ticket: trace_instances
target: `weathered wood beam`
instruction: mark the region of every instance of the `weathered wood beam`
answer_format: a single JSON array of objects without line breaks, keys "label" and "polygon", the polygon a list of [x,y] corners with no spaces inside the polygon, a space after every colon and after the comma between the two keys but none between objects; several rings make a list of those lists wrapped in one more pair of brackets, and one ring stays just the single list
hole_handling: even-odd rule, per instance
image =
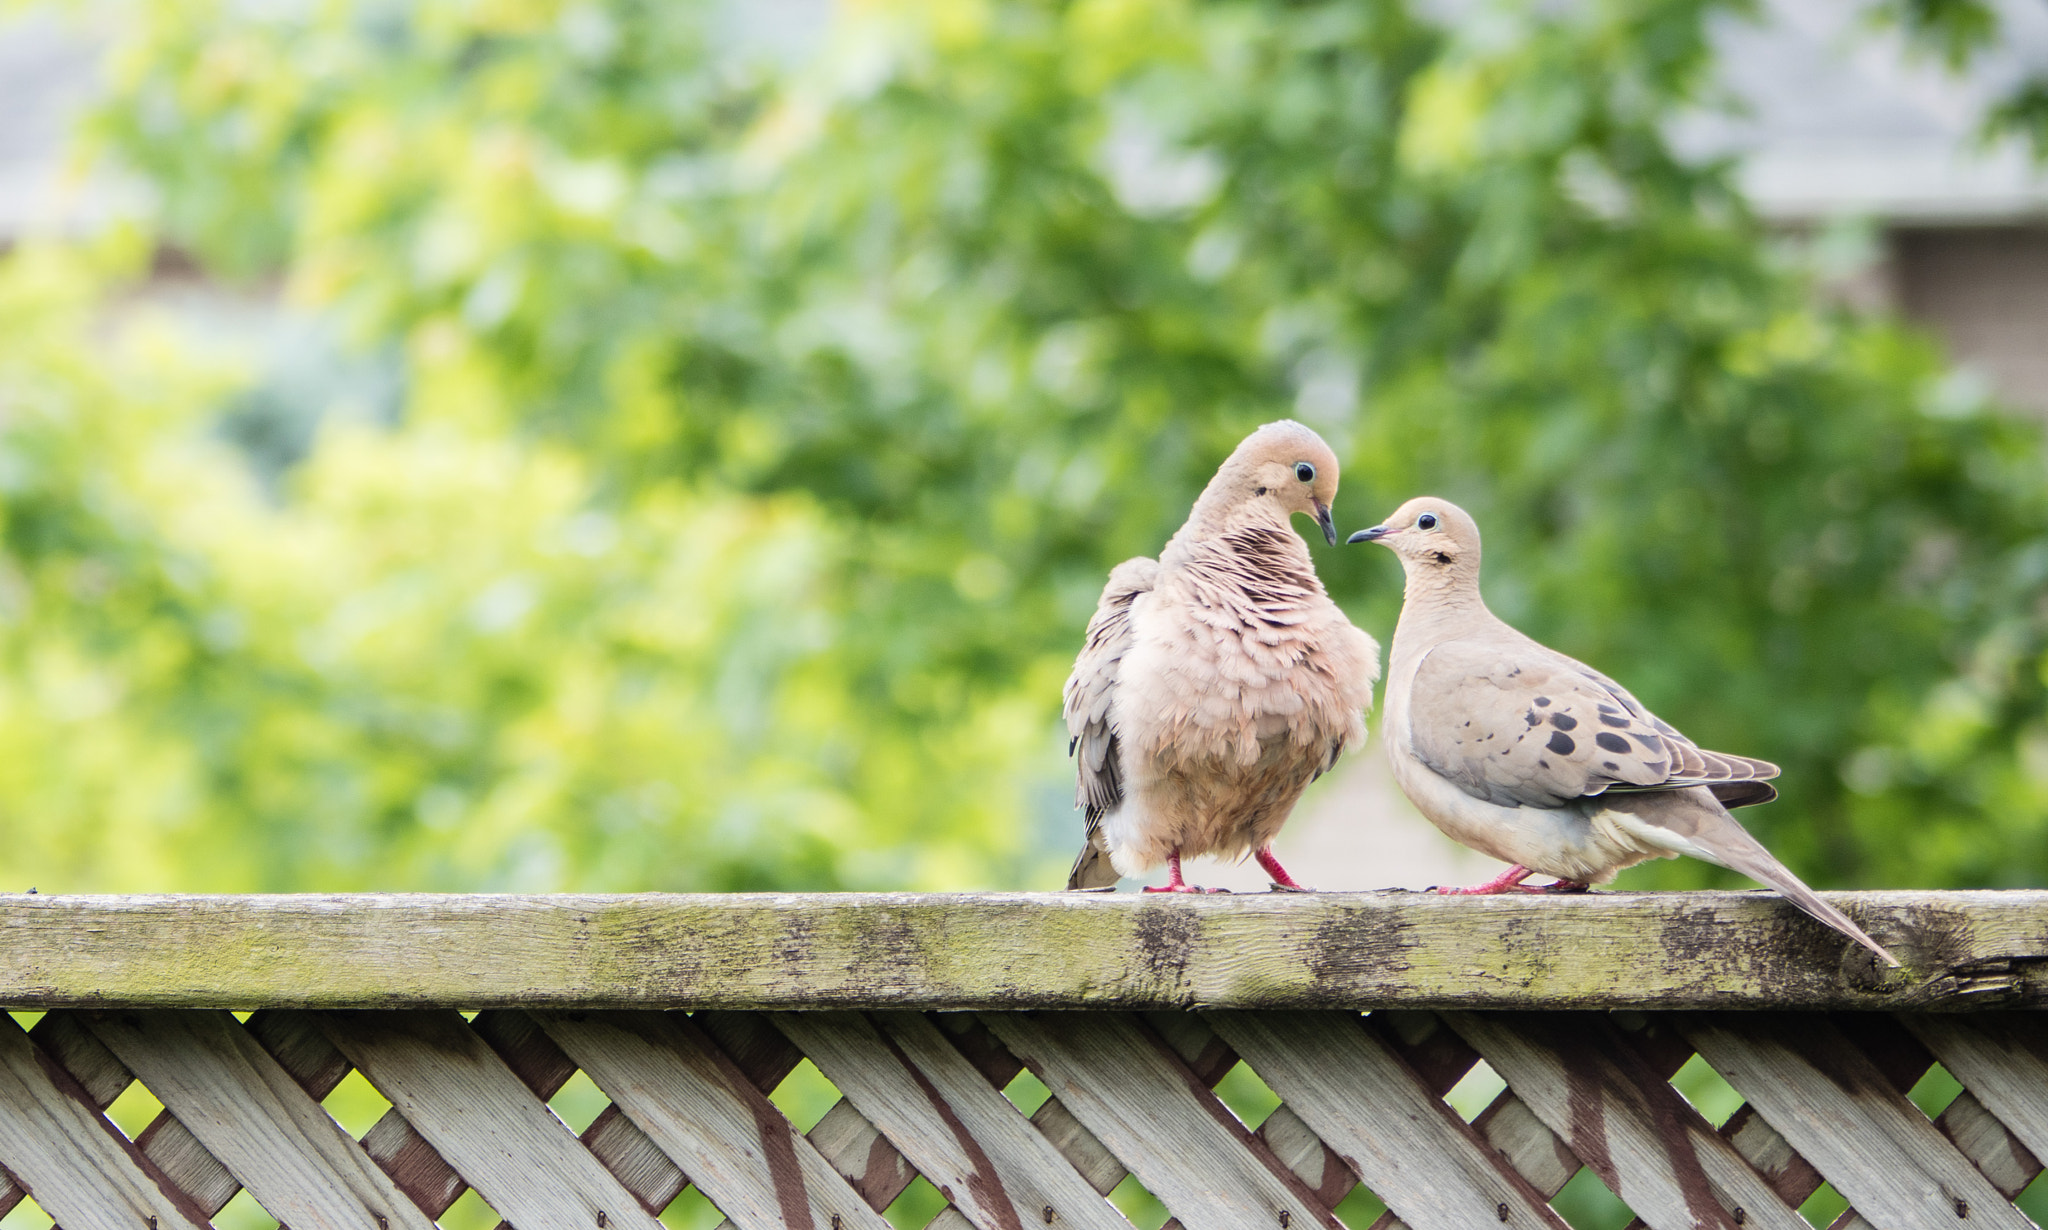
[{"label": "weathered wood beam", "polygon": [[1906,963],[1894,972],[1769,893],[1599,893],[1576,897],[1453,898],[1393,892],[1190,897],[1089,894],[14,896],[0,897],[0,1004],[20,1010],[72,1006],[197,1007],[902,1007],[950,1009],[1272,1007],[1935,1009],[2048,1005],[2048,891],[1846,892],[1832,898]]}]

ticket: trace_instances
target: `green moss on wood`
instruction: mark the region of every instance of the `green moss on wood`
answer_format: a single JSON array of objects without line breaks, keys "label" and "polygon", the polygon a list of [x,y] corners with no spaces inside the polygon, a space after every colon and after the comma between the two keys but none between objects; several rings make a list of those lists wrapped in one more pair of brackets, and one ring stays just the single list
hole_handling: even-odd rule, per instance
[{"label": "green moss on wood", "polygon": [[1396,892],[1169,899],[1122,894],[103,897],[0,897],[0,1001],[9,1006],[431,1006],[1020,1008],[1049,1007],[1883,1008],[1997,1007],[2048,1003],[2048,892],[1844,893],[1834,898],[1907,963],[1891,972],[1769,893],[1595,894],[1577,898],[1448,898]]}]

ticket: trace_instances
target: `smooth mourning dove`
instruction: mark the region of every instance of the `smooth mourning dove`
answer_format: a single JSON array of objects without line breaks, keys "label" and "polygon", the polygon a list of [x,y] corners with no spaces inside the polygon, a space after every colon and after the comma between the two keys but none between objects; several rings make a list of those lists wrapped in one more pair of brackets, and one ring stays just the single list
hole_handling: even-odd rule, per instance
[{"label": "smooth mourning dove", "polygon": [[[1480,597],[1480,532],[1469,514],[1439,498],[1410,500],[1379,526],[1353,534],[1349,542],[1376,541],[1395,551],[1406,572],[1405,600],[1393,642],[1385,700],[1384,732],[1396,782],[1422,813],[1454,840],[1514,865],[1486,885],[1446,892],[1579,891],[1645,859],[1687,854],[1746,875],[1777,890],[1803,910],[1897,966],[1897,961],[1841,912],[1821,899],[1735,821],[1728,808],[1772,801],[1777,765],[1698,748],[1610,678],[1531,639],[1492,615]],[[1534,872],[1556,877],[1560,883],[1533,889],[1520,883]]]},{"label": "smooth mourning dove", "polygon": [[1317,433],[1293,421],[1261,426],[1224,462],[1160,557],[1130,559],[1113,569],[1064,692],[1064,711],[1078,770],[1077,804],[1086,813],[1087,841],[1071,872],[1068,888],[1100,888],[1166,863],[1170,879],[1163,891],[1198,891],[1182,882],[1182,857],[1254,854],[1278,890],[1301,891],[1268,848],[1307,785],[1365,736],[1364,717],[1378,673],[1378,645],[1335,607],[1315,574],[1306,545],[1290,526],[1291,513],[1311,515],[1334,546],[1331,504],[1338,487],[1337,459]]}]

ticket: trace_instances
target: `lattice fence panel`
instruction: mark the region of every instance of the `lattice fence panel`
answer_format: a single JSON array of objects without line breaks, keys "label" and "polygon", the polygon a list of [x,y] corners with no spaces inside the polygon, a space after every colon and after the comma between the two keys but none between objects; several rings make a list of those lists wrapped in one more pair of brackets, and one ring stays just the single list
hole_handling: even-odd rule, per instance
[{"label": "lattice fence panel", "polygon": [[[1233,1011],[1199,1013],[627,1012],[533,1011],[255,1012],[51,1011],[28,1031],[0,1018],[0,1216],[28,1197],[67,1230],[204,1227],[242,1190],[292,1230],[426,1230],[470,1189],[513,1230],[660,1226],[661,1213],[693,1185],[735,1228],[876,1229],[905,1222],[899,1198],[921,1176],[946,1202],[931,1228],[1128,1230],[1132,1223],[1106,1196],[1131,1178],[1165,1206],[1178,1230],[1345,1226],[1337,1210],[1385,1206],[1373,1230],[1567,1226],[1552,1202],[1583,1169],[1653,1230],[1804,1230],[1803,1208],[1825,1182],[1850,1203],[1833,1228],[2030,1227],[2013,1200],[2039,1176],[2048,1146],[2048,1020],[2032,1013],[1882,1014]],[[807,1057],[841,1097],[807,1132],[800,1132],[770,1096]],[[391,1106],[358,1140],[322,1106],[356,1070]],[[1672,1081],[1697,1058],[1742,1100],[1724,1122],[1711,1122]],[[1248,1126],[1215,1090],[1241,1062],[1278,1098],[1278,1107]],[[547,1105],[580,1069],[610,1102],[579,1135]],[[166,1108],[130,1140],[106,1111],[137,1080]],[[1506,1087],[1469,1121],[1453,1107],[1453,1090],[1483,1063]],[[1924,1077],[1945,1072],[1962,1090],[1930,1119],[1909,1095]],[[1027,1115],[1006,1093],[1027,1069],[1050,1094]]]}]

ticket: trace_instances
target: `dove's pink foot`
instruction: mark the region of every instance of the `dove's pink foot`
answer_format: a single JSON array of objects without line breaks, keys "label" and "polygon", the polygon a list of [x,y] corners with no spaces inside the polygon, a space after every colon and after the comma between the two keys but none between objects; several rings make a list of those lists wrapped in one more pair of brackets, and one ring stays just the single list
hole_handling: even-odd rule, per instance
[{"label": "dove's pink foot", "polygon": [[1493,895],[1511,892],[1542,893],[1579,893],[1589,891],[1589,884],[1561,879],[1551,884],[1532,886],[1521,882],[1536,873],[1525,867],[1516,864],[1494,879],[1484,884],[1470,887],[1439,887],[1434,890],[1442,895]]},{"label": "dove's pink foot", "polygon": [[1255,857],[1259,864],[1271,877],[1273,891],[1306,893],[1315,891],[1299,884],[1289,875],[1268,846],[1259,848],[1255,853]]},{"label": "dove's pink foot", "polygon": [[1169,878],[1167,885],[1156,887],[1147,885],[1140,890],[1145,893],[1212,893],[1224,891],[1189,885],[1184,882],[1180,853],[1176,849],[1168,858]]}]

